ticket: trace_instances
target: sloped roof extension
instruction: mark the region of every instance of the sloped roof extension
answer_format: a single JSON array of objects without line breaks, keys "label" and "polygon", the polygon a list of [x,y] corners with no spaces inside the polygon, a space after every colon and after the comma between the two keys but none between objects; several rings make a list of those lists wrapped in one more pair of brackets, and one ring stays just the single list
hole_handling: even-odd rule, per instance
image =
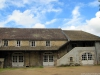
[{"label": "sloped roof extension", "polygon": [[79,30],[63,30],[64,33],[68,36],[69,40],[74,41],[100,41],[100,37],[97,36],[90,33]]}]

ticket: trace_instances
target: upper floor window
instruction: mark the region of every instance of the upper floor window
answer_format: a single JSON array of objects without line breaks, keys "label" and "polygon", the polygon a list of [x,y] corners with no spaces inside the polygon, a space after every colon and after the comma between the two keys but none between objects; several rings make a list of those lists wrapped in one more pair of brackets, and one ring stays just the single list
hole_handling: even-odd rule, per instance
[{"label": "upper floor window", "polygon": [[46,46],[50,46],[50,41],[46,41]]},{"label": "upper floor window", "polygon": [[17,40],[17,46],[19,47],[21,45],[20,40]]},{"label": "upper floor window", "polygon": [[33,46],[37,46],[36,45],[35,41],[30,41],[30,46],[35,47]]},{"label": "upper floor window", "polygon": [[8,46],[8,40],[4,40],[4,46]]}]

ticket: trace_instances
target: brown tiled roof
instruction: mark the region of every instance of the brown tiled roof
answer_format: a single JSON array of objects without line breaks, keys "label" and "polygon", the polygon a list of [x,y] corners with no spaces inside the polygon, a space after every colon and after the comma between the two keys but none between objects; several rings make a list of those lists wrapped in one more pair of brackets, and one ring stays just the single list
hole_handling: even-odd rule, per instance
[{"label": "brown tiled roof", "polygon": [[67,40],[66,36],[63,34],[62,35],[62,30],[60,29],[38,29],[34,28],[36,29],[32,28],[0,28],[0,39],[26,39],[30,40],[28,39],[37,40]]},{"label": "brown tiled roof", "polygon": [[18,50],[24,51],[28,51],[26,50],[31,51],[40,50],[38,51],[45,50],[58,50],[59,48],[59,46],[50,46],[52,47],[41,46],[33,47],[25,46],[19,47],[10,46],[6,47],[0,47],[0,51],[20,51]]},{"label": "brown tiled roof", "polygon": [[69,40],[74,41],[100,41],[100,37],[97,36],[83,31],[79,30],[80,31],[76,30],[63,30]]}]

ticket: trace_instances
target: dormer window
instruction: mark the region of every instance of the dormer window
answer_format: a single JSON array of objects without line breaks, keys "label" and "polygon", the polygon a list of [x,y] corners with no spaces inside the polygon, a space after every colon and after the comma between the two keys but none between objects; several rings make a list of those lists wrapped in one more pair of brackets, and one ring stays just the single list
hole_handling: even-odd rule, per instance
[{"label": "dormer window", "polygon": [[17,40],[17,47],[19,47],[21,45],[20,40]]},{"label": "dormer window", "polygon": [[50,46],[50,41],[46,41],[46,46]]},{"label": "dormer window", "polygon": [[8,46],[8,40],[4,40],[4,46]]},{"label": "dormer window", "polygon": [[30,45],[31,47],[35,47],[36,45],[35,41],[30,41]]}]

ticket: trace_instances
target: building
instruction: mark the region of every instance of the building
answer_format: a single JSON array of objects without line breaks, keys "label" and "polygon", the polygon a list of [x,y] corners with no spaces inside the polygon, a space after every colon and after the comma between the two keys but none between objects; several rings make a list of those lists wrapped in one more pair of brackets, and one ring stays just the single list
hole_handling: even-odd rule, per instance
[{"label": "building", "polygon": [[0,65],[6,67],[25,67],[42,66],[53,66],[70,65],[89,65],[100,64],[100,37],[94,35],[83,31],[68,30],[54,29],[43,29],[25,28],[0,28]]}]

